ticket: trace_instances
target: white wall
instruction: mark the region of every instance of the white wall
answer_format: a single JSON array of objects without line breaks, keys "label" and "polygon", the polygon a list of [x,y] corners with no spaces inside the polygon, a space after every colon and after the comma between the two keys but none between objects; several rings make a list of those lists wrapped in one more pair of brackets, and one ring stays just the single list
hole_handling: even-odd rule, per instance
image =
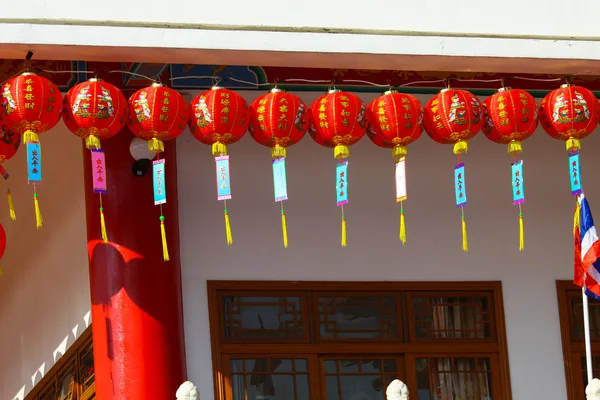
[{"label": "white wall", "polygon": [[[470,253],[463,253],[461,247],[460,212],[454,204],[453,170],[456,160],[451,147],[435,143],[425,134],[410,148],[407,162],[409,199],[405,202],[408,234],[408,244],[404,249],[398,241],[398,206],[394,199],[393,166],[390,151],[376,147],[367,138],[351,148],[349,163],[350,203],[346,208],[349,247],[340,249],[340,211],[335,204],[334,162],[331,149],[321,148],[307,135],[301,143],[288,150],[288,180],[290,200],[285,203],[290,244],[288,250],[281,246],[279,208],[273,201],[270,150],[257,144],[248,136],[230,147],[233,199],[228,202],[234,241],[232,248],[226,248],[221,203],[216,200],[214,163],[209,147],[198,142],[186,133],[178,141],[179,201],[187,361],[189,378],[199,386],[201,398],[211,399],[213,395],[209,325],[205,281],[214,279],[255,280],[373,280],[422,281],[501,280],[503,284],[513,399],[542,398],[548,400],[565,400],[566,393],[556,294],[555,279],[572,279],[572,226],[574,203],[569,191],[567,155],[563,143],[552,139],[540,129],[524,145],[526,203],[524,207],[526,239],[524,252],[518,252],[518,210],[511,204],[510,157],[505,146],[492,143],[480,134],[471,141],[470,152],[465,156],[469,203],[466,209],[469,233]],[[600,134],[596,133],[583,141],[582,157],[583,177],[592,209],[600,211],[600,188],[594,173],[600,166]],[[317,95],[304,93],[300,95],[309,105]],[[249,93],[245,98],[250,101],[260,93]],[[363,101],[370,101],[374,96],[361,94]]]},{"label": "white wall", "polygon": [[[11,175],[8,182],[0,182],[0,220],[7,233],[7,250],[0,262],[5,273],[0,279],[0,377],[0,399],[22,399],[73,343],[91,322],[89,315],[90,307],[82,162],[82,141],[69,132],[61,123],[55,129],[41,135],[43,154],[43,185],[37,187],[45,226],[36,231],[31,187],[27,185],[25,147],[21,148],[15,157],[4,165]],[[12,189],[18,220],[10,221],[5,192],[8,184]]]}]

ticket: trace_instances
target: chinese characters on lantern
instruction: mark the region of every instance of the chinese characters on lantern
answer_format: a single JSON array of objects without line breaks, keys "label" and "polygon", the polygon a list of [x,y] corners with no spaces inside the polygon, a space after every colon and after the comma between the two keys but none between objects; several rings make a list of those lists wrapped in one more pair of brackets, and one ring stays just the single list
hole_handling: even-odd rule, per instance
[{"label": "chinese characters on lantern", "polygon": [[154,197],[154,201],[155,205],[166,204],[166,197],[165,174],[165,159],[153,161],[153,181]]},{"label": "chinese characters on lantern", "polygon": [[511,163],[512,171],[512,181],[513,203],[514,205],[518,205],[525,202],[525,196],[523,182],[523,161],[519,159],[519,161]]},{"label": "chinese characters on lantern", "polygon": [[163,94],[163,105],[160,110],[161,112],[160,117],[159,115],[159,120],[163,122],[168,122],[169,120],[169,115],[168,115],[170,111],[169,104],[170,102],[169,97],[170,99],[170,94],[168,91],[164,91]]},{"label": "chinese characters on lantern", "polygon": [[407,199],[406,173],[405,157],[402,157],[396,162],[395,167],[395,172],[396,194],[396,201],[401,202]]},{"label": "chinese characters on lantern", "polygon": [[220,200],[228,200],[232,198],[231,193],[230,181],[229,162],[229,156],[221,156],[219,157],[215,157],[216,165],[217,192],[219,202]]},{"label": "chinese characters on lantern", "polygon": [[336,169],[336,196],[337,206],[340,206],[348,204],[348,183],[347,178],[348,162],[344,161],[337,164]]},{"label": "chinese characters on lantern", "polygon": [[272,161],[273,172],[274,192],[275,202],[280,202],[288,199],[287,188],[286,167],[285,162],[285,158],[279,158]]},{"label": "chinese characters on lantern", "polygon": [[230,94],[226,92],[221,92],[220,94],[221,100],[221,104],[225,106],[221,109],[221,122],[225,124],[229,124],[229,120],[230,108],[226,105],[230,103],[229,97],[230,99]]},{"label": "chinese characters on lantern", "polygon": [[329,127],[329,125],[327,121],[327,117],[325,113],[326,111],[326,105],[328,101],[326,98],[324,98],[320,100],[319,105],[320,103],[319,110],[319,125],[321,128],[325,128],[325,129]]},{"label": "chinese characters on lantern", "polygon": [[105,155],[103,149],[91,149],[92,175],[93,173],[93,192],[99,194],[106,194],[107,192],[106,172]]},{"label": "chinese characters on lantern", "polygon": [[41,146],[39,142],[28,142],[26,145],[27,150],[27,154],[28,176],[29,184],[37,184],[41,183],[42,179],[41,149]]},{"label": "chinese characters on lantern", "polygon": [[582,187],[580,173],[579,155],[579,151],[576,151],[569,153],[570,182],[572,195],[578,195],[582,193]]},{"label": "chinese characters on lantern", "polygon": [[456,201],[457,207],[463,207],[467,204],[467,200],[465,178],[465,168],[464,163],[462,163],[455,166],[455,187]]}]

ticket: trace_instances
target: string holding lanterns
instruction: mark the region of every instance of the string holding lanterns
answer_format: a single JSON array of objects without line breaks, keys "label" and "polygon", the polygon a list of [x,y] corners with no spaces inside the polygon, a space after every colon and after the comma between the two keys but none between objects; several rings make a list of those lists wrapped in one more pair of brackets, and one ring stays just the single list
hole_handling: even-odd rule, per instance
[{"label": "string holding lanterns", "polygon": [[328,93],[318,98],[309,109],[310,125],[309,132],[314,141],[323,146],[334,149],[334,158],[339,160],[336,170],[336,194],[337,206],[341,207],[342,219],[341,246],[347,247],[347,239],[346,220],[344,210],[344,205],[348,204],[348,163],[346,159],[350,154],[349,146],[358,142],[364,135],[367,129],[366,112],[366,107],[359,97],[353,94],[335,89],[330,89]]},{"label": "string holding lanterns", "polygon": [[406,164],[405,157],[408,153],[407,146],[419,138],[422,132],[424,111],[419,101],[413,96],[390,90],[372,101],[367,108],[367,119],[369,123],[367,134],[373,143],[380,147],[392,149],[392,155],[395,160],[396,201],[400,203],[400,229],[399,238],[404,246],[406,242],[406,232],[403,202],[407,199],[406,176]]},{"label": "string holding lanterns", "polygon": [[514,160],[511,164],[511,176],[513,200],[513,204],[519,206],[519,250],[524,251],[524,227],[522,205],[525,201],[523,166],[523,160],[517,160],[517,153],[522,152],[522,141],[530,137],[536,130],[538,123],[538,112],[536,100],[530,94],[523,90],[504,87],[483,102],[484,122],[482,129],[486,137],[495,143],[508,145],[508,153],[514,155]]},{"label": "string holding lanterns", "polygon": [[39,135],[52,129],[59,121],[61,112],[62,96],[56,85],[46,78],[30,72],[26,72],[16,77],[13,77],[3,84],[1,90],[2,120],[10,131],[22,136],[27,149],[28,177],[29,184],[33,186],[34,207],[36,218],[36,226],[39,230],[44,225],[39,203],[36,186],[42,182],[42,168],[41,147]]},{"label": "string holding lanterns", "polygon": [[258,97],[250,106],[251,113],[249,131],[253,139],[258,143],[271,148],[275,203],[280,201],[283,245],[286,249],[288,245],[287,224],[283,201],[288,199],[286,169],[287,147],[297,144],[304,136],[308,128],[309,122],[306,105],[298,96],[286,92],[280,89],[274,88],[271,92]]},{"label": "string holding lanterns", "polygon": [[159,83],[155,83],[148,87],[137,91],[129,98],[129,117],[127,123],[134,135],[148,141],[148,149],[157,154],[157,160],[153,161],[153,182],[154,204],[160,206],[160,224],[163,253],[163,258],[165,262],[170,260],[166,238],[165,219],[162,206],[167,202],[167,197],[165,181],[166,177],[165,168],[165,159],[162,159],[160,153],[164,151],[164,141],[173,140],[182,134],[185,129],[188,119],[188,104],[180,93]]},{"label": "string holding lanterns", "polygon": [[424,113],[424,128],[429,136],[438,143],[454,145],[453,151],[458,157],[458,161],[455,167],[455,186],[456,204],[461,210],[461,218],[463,245],[463,251],[468,252],[468,244],[466,223],[464,211],[464,207],[467,203],[465,172],[465,166],[460,159],[461,154],[468,151],[468,140],[475,136],[480,130],[482,125],[482,106],[477,97],[468,91],[448,88],[437,93],[427,104]]},{"label": "string holding lanterns", "polygon": [[248,106],[245,100],[237,93],[219,86],[215,86],[209,90],[195,97],[191,103],[189,124],[192,135],[201,142],[212,146],[212,153],[215,158],[217,186],[217,195],[218,201],[223,201],[227,246],[233,243],[227,201],[232,198],[229,165],[229,156],[227,152],[227,146],[240,140],[245,134],[248,128],[250,116]]},{"label": "string holding lanterns", "polygon": [[85,141],[86,148],[90,150],[93,178],[93,192],[99,195],[100,203],[99,209],[101,224],[101,236],[104,243],[108,243],[102,198],[102,194],[107,194],[106,164],[104,152],[99,141],[108,139],[119,133],[126,124],[129,110],[128,103],[120,90],[113,85],[95,78],[72,87],[65,96],[64,101],[62,117],[66,126],[71,132]]}]

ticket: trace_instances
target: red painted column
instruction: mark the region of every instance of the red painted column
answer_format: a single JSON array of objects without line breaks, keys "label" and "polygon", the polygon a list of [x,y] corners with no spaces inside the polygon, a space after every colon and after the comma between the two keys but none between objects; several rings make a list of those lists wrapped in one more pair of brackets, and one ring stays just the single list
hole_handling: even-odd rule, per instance
[{"label": "red painted column", "polygon": [[109,244],[102,244],[99,213],[99,196],[92,193],[92,177],[89,151],[84,150],[84,162],[88,245],[90,252],[90,277],[92,322],[97,398],[101,400],[163,400],[174,399],[176,390],[186,379],[179,244],[176,157],[175,142],[168,142],[165,149],[167,202],[163,207],[171,262],[163,262],[158,205],[154,207],[151,169],[145,177],[135,177],[131,169],[134,161],[129,152],[129,145],[133,135],[126,128],[113,138],[102,142],[102,146],[105,151],[108,186],[108,194],[102,196]]}]

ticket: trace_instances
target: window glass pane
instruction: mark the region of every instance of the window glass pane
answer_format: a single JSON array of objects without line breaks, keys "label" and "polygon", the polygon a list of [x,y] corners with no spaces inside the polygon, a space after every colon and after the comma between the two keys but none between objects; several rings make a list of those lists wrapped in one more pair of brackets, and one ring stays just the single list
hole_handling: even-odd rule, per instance
[{"label": "window glass pane", "polygon": [[94,370],[93,347],[93,343],[91,343],[81,352],[80,369],[80,374],[82,390],[83,391],[87,390],[94,383],[95,379]]},{"label": "window glass pane", "polygon": [[[571,297],[572,319],[572,330],[574,339],[584,339],[583,307],[581,293],[580,292],[576,297]],[[590,323],[590,338],[596,340],[600,339],[600,301],[588,296]]]},{"label": "window glass pane", "polygon": [[52,385],[44,390],[40,396],[40,400],[55,400],[56,398],[56,387],[54,383]]},{"label": "window glass pane", "polygon": [[[259,359],[231,359],[231,380],[233,400],[310,400],[308,373],[306,371],[307,359],[275,359],[261,358]],[[300,370],[296,370],[296,366],[302,366]]]},{"label": "window glass pane", "polygon": [[489,358],[417,358],[416,362],[417,378],[417,400],[493,400],[492,393],[492,383],[490,363]]},{"label": "window glass pane", "polygon": [[304,334],[303,328],[302,307],[301,297],[245,297],[229,296],[223,298],[225,329],[225,337],[233,339],[270,338],[283,338],[287,339],[294,338],[303,338]]},{"label": "window glass pane", "polygon": [[74,394],[73,392],[74,386],[74,370],[70,370],[64,373],[59,379],[59,390],[58,399],[63,400],[72,399]]},{"label": "window glass pane", "polygon": [[463,297],[439,297],[412,297],[412,303],[416,337],[420,339],[482,339],[491,337],[491,316],[488,298],[483,296]]},{"label": "window glass pane", "polygon": [[370,358],[366,359],[324,359],[326,379],[325,377],[327,400],[351,400],[355,399],[368,400],[385,400],[385,391],[387,387],[393,380],[397,378],[397,363],[395,359],[384,359]]},{"label": "window glass pane", "polygon": [[334,339],[387,339],[398,338],[397,301],[396,297],[336,296],[318,297],[318,305],[320,332],[321,338]]},{"label": "window glass pane", "polygon": [[[587,386],[588,382],[587,377],[587,368],[586,359],[584,355],[582,358],[581,356],[581,361],[583,380],[583,385],[584,391]],[[599,371],[600,373],[600,356],[592,356],[592,362],[593,376],[597,378]]]}]

